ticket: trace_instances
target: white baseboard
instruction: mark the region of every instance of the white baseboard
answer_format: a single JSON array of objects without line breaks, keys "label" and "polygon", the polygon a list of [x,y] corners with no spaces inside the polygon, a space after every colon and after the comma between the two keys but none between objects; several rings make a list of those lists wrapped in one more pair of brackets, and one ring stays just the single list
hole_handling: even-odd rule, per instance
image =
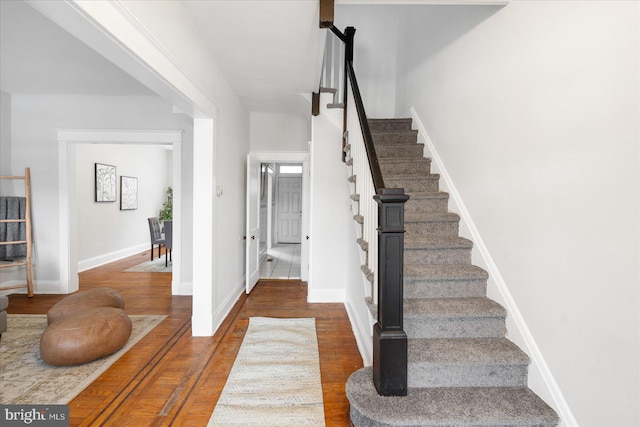
[{"label": "white baseboard", "polygon": [[245,280],[246,282],[245,275],[241,279],[227,295],[219,306],[215,312],[213,317],[214,325],[214,334],[229,314],[236,303],[242,294],[246,289]]},{"label": "white baseboard", "polygon": [[515,331],[510,329],[508,338],[515,342],[528,354],[531,359],[529,375],[529,386],[556,410],[561,419],[561,425],[572,426],[577,426],[577,422],[544,358],[510,292],[506,283],[474,223],[455,185],[415,109],[411,107],[404,117],[411,117],[413,121],[413,127],[418,130],[419,142],[425,144],[425,157],[430,157],[435,171],[441,175],[441,187],[450,194],[450,208],[461,216],[461,223],[469,234],[468,238],[474,242],[474,249],[482,259],[482,263],[478,263],[479,266],[486,269],[490,276],[488,287],[495,287],[502,300],[498,302],[504,305],[508,312],[508,317],[516,326]]},{"label": "white baseboard", "polygon": [[312,303],[345,303],[345,289],[326,289],[320,290],[308,289],[307,302]]},{"label": "white baseboard", "polygon": [[192,296],[193,294],[193,283],[191,282],[181,282],[177,283],[172,283],[172,289],[176,289],[176,292],[173,293],[173,295],[188,296]]},{"label": "white baseboard", "polygon": [[197,337],[206,337],[211,336],[215,333],[215,329],[213,327],[213,314],[208,314],[196,313],[194,312],[192,316],[192,336]]},{"label": "white baseboard", "polygon": [[84,271],[110,263],[142,252],[150,248],[149,243],[144,243],[127,248],[79,261],[78,262],[78,272]]},{"label": "white baseboard", "polygon": [[363,360],[363,366],[371,366],[373,358],[373,350],[372,327],[371,325],[362,325],[359,318],[356,314],[352,304],[347,301],[344,305],[348,315],[360,354]]},{"label": "white baseboard", "polygon": [[[65,286],[64,290],[62,284],[58,281],[37,280],[33,282],[34,294],[65,294],[68,292]],[[25,285],[24,287],[0,291],[0,294],[4,295],[17,294],[27,294],[27,288]],[[0,283],[0,287],[10,287],[24,284],[26,280],[12,280]]]}]

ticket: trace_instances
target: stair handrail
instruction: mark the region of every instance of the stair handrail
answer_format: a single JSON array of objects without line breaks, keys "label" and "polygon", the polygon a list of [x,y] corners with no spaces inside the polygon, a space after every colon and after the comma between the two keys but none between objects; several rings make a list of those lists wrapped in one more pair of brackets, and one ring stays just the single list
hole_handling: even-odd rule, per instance
[{"label": "stair handrail", "polygon": [[[373,380],[378,394],[388,396],[405,396],[407,392],[407,336],[403,329],[403,272],[404,232],[404,203],[410,198],[404,192],[404,188],[387,188],[385,185],[353,65],[355,27],[347,27],[343,33],[333,25],[329,29],[340,40],[344,43],[344,92],[342,96],[343,111],[343,162],[349,137],[348,120],[348,91],[346,81],[350,82],[351,91],[359,122],[375,194],[373,198],[378,205],[377,212],[377,245],[373,245],[376,253],[369,255],[377,257],[377,300],[378,305],[377,320],[373,328]],[[311,108],[315,116],[319,111],[319,97],[322,87],[321,81],[319,92],[313,96],[315,106]],[[332,62],[325,57],[323,68]]]}]

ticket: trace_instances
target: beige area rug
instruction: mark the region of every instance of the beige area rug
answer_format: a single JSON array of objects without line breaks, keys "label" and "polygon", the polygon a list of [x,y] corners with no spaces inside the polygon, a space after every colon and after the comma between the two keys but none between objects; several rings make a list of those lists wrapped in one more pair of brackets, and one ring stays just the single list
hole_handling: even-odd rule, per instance
[{"label": "beige area rug", "polygon": [[130,315],[133,326],[132,334],[125,346],[114,354],[87,364],[73,367],[53,367],[43,362],[40,357],[39,348],[40,337],[47,326],[46,315],[18,315],[8,314],[8,329],[2,336],[0,343],[0,404],[67,404],[112,365],[119,358],[164,319],[166,315]]},{"label": "beige area rug", "polygon": [[165,260],[164,255],[162,257],[156,258],[152,261],[147,261],[145,262],[125,270],[125,272],[151,272],[172,273],[172,265],[171,261],[168,262],[168,266],[165,267]]},{"label": "beige area rug", "polygon": [[297,318],[283,319],[252,317],[246,334],[224,388],[207,426],[260,426],[281,427],[302,426],[325,426],[323,400],[315,322],[315,318]]}]

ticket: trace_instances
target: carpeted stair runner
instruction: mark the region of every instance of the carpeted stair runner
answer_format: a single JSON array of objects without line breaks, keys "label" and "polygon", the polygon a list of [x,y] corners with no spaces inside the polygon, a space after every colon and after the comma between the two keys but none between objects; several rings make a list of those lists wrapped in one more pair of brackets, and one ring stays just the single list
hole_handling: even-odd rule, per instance
[{"label": "carpeted stair runner", "polygon": [[[423,158],[423,146],[417,143],[417,131],[411,129],[411,119],[368,120],[386,187],[403,187],[410,198],[405,207],[404,300],[404,327],[408,337],[408,395],[404,397],[383,397],[378,395],[373,384],[371,368],[363,368],[352,375],[347,384],[347,395],[350,401],[352,422],[355,427],[410,426],[556,426],[559,420],[557,414],[527,387],[529,357],[505,337],[506,309],[486,297],[487,272],[471,264],[472,242],[458,236],[459,216],[448,211],[448,194],[439,191],[439,176],[430,172],[430,159]],[[368,243],[359,237],[358,244],[363,251],[368,251]],[[377,309],[369,299],[368,303],[374,317]],[[363,217],[357,213],[353,218],[361,225]],[[351,198],[357,204],[360,196],[354,193]],[[371,274],[363,266],[363,271],[371,281]],[[357,178],[354,174],[348,181],[355,182]]]}]

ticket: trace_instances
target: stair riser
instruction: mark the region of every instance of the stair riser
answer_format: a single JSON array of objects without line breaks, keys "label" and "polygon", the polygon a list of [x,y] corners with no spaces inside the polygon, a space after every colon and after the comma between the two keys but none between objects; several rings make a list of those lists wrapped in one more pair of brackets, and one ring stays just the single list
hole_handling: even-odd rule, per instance
[{"label": "stair riser", "polygon": [[437,365],[426,363],[410,363],[408,365],[408,388],[435,387],[521,387],[527,385],[527,375],[528,365],[495,364],[491,365]]},{"label": "stair riser", "polygon": [[404,254],[404,263],[409,264],[413,263],[420,264],[471,264],[471,250],[467,248],[463,248],[423,249],[413,249],[405,247]]},{"label": "stair riser", "polygon": [[480,297],[486,296],[486,280],[468,280],[427,281],[423,279],[410,279],[405,276],[404,281],[404,289],[403,293],[405,298],[417,299],[420,298],[457,298]]},{"label": "stair riser", "polygon": [[398,132],[372,133],[372,138],[375,145],[381,145],[403,143],[417,143],[417,131],[402,131]]},{"label": "stair riser", "polygon": [[385,179],[385,186],[388,188],[404,188],[405,193],[411,194],[413,192],[438,192],[439,178],[431,178],[425,177],[420,179]]},{"label": "stair riser", "polygon": [[502,317],[495,317],[469,318],[465,317],[445,318],[430,318],[426,316],[422,318],[404,318],[404,326],[406,334],[410,338],[491,338],[489,337],[499,338],[504,337],[505,329],[505,319]]},{"label": "stair riser", "polygon": [[385,160],[380,161],[380,166],[383,176],[406,174],[412,176],[425,176],[430,174],[430,162],[424,159],[426,161],[412,162],[399,162],[390,163],[383,161]]},{"label": "stair riser", "polygon": [[411,119],[407,120],[369,120],[369,128],[372,133],[379,132],[391,132],[396,131],[411,130]]},{"label": "stair riser", "polygon": [[406,235],[418,235],[420,236],[430,234],[434,234],[452,236],[458,235],[459,225],[459,221],[435,221],[431,222],[405,222],[405,227]]},{"label": "stair riser", "polygon": [[448,212],[448,198],[416,199],[410,198],[405,204],[405,214],[434,213],[444,213]]},{"label": "stair riser", "polygon": [[418,158],[423,157],[423,152],[424,146],[419,144],[414,145],[402,146],[381,145],[376,147],[376,153],[379,158]]}]

